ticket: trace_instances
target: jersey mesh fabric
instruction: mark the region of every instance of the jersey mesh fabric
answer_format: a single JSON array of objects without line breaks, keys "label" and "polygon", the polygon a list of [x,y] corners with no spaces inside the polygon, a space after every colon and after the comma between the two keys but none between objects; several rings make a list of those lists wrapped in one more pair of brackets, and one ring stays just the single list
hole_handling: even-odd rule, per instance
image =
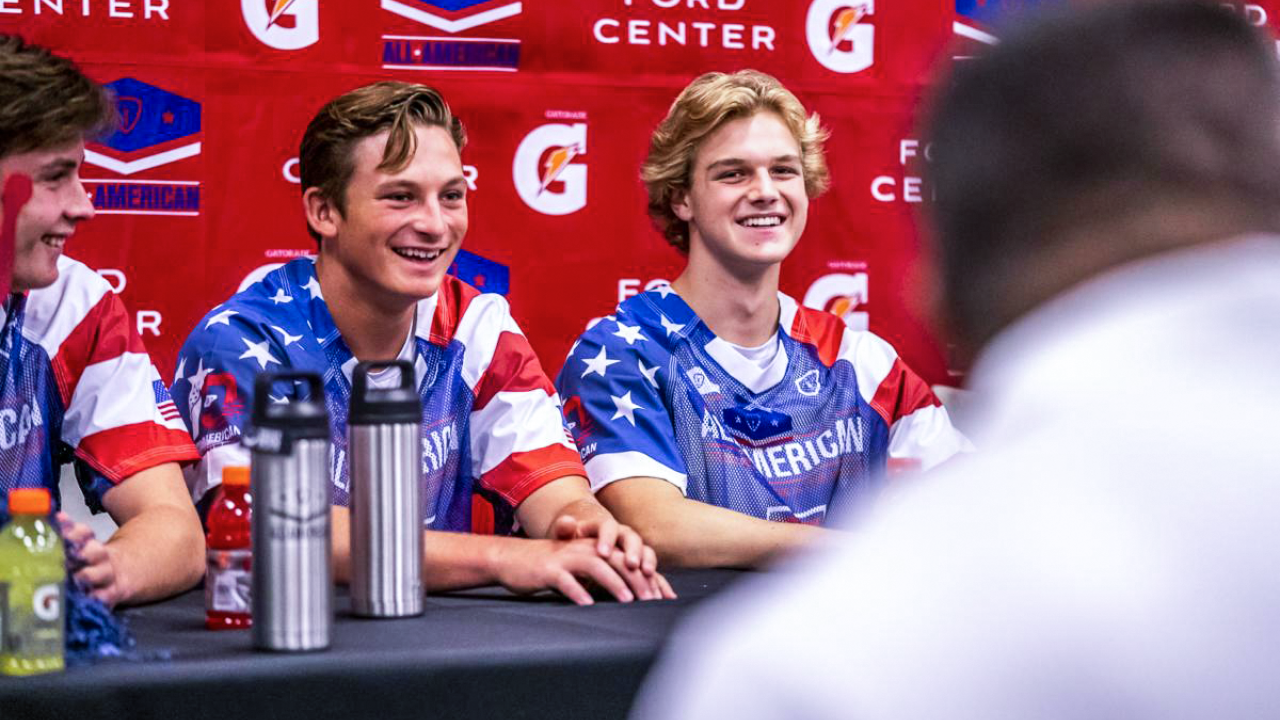
[{"label": "jersey mesh fabric", "polygon": [[[340,335],[321,294],[312,261],[295,260],[210,312],[194,329],[180,352],[174,395],[188,400],[186,420],[199,451],[207,457],[225,447],[238,446],[250,416],[254,377],[261,371],[306,370],[321,373],[330,420],[332,503],[346,507],[350,499],[347,450],[347,422],[351,391],[350,374],[357,362]],[[421,450],[423,516],[426,527],[439,530],[510,533],[514,524],[514,509],[522,499],[543,484],[566,474],[582,474],[581,465],[566,439],[551,397],[543,396],[561,446],[550,449],[553,460],[529,478],[522,477],[509,484],[503,478],[484,485],[492,468],[482,467],[472,438],[474,414],[479,410],[474,365],[485,351],[453,335],[470,307],[486,303],[509,321],[504,308],[488,300],[472,302],[479,293],[448,277],[437,297],[446,296],[437,312],[436,300],[419,303],[414,363],[422,405]],[[216,483],[211,465],[203,461],[187,477],[197,499]],[[269,401],[287,402],[297,398],[292,388],[277,385]],[[438,320],[446,315],[452,318],[444,329]]]},{"label": "jersey mesh fabric", "polygon": [[25,341],[22,335],[26,297],[14,296],[0,339],[0,362],[3,366],[3,375],[0,379],[0,487],[5,493],[17,488],[48,488],[53,495],[55,507],[60,506],[60,495],[57,482],[59,465],[55,458],[69,456],[70,449],[60,440],[64,409],[52,372],[50,360],[41,346]]},{"label": "jersey mesh fabric", "polygon": [[[718,365],[702,348],[715,337],[699,322],[686,340],[673,347],[668,401],[679,450],[686,463],[689,497],[760,518],[786,520],[822,519],[826,513],[836,514],[836,504],[850,501],[879,484],[887,456],[887,426],[858,395],[856,374],[848,362],[829,368],[820,363],[812,347],[800,344],[782,332],[779,338],[790,359],[783,382],[756,395]],[[757,440],[725,420],[725,411],[733,407],[766,411],[755,417],[738,415],[745,424],[757,419],[763,428],[779,418],[770,418],[769,411],[790,417],[793,428]],[[831,390],[813,398],[799,394],[794,380],[816,370],[816,383]],[[719,392],[700,393],[687,369],[700,368],[704,378],[720,388]]]},{"label": "jersey mesh fabric", "polygon": [[[818,344],[796,340],[791,320],[809,339],[814,324],[820,326],[829,346],[859,345],[834,316],[797,307],[788,296],[778,296],[784,311],[778,334],[787,363],[771,385],[753,390],[707,351],[713,341],[728,349],[673,290],[664,288],[631,298],[579,338],[557,380],[567,416],[594,488],[635,475],[664,478],[681,488],[688,497],[764,519],[818,524],[838,516],[881,487],[891,444],[891,423],[920,406],[930,410],[938,402],[914,373],[905,378],[914,390],[914,406],[892,408],[888,416],[869,402],[884,377],[859,377],[860,371],[874,376],[876,368],[901,368],[890,348],[880,340],[863,344],[874,349],[876,362],[860,365],[846,357],[824,358]],[[943,416],[942,443],[962,444]]]}]

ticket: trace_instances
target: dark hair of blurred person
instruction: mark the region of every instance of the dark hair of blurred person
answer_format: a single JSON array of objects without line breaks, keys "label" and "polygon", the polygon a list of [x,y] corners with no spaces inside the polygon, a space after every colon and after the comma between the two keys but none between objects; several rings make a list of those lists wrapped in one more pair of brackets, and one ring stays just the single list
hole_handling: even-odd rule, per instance
[{"label": "dark hair of blurred person", "polygon": [[928,170],[937,200],[930,205],[942,275],[943,320],[970,354],[1005,326],[1041,302],[1105,268],[1176,247],[1253,232],[1280,230],[1280,136],[1276,123],[1279,97],[1274,43],[1228,8],[1196,2],[1117,2],[1081,14],[1063,7],[1006,40],[978,61],[958,63],[950,83],[934,104],[927,130],[935,148],[935,161]]}]

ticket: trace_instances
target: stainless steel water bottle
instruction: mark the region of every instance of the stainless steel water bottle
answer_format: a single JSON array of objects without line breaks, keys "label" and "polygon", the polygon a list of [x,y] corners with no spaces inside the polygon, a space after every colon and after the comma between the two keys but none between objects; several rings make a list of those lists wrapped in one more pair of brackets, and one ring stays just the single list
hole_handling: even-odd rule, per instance
[{"label": "stainless steel water bottle", "polygon": [[[422,572],[421,442],[420,437],[421,408],[412,365],[408,360],[359,364],[353,373],[353,390],[350,403],[349,421],[351,590],[354,614],[375,617],[402,617],[422,614],[424,603]],[[399,383],[393,388],[372,388],[369,379],[371,371],[399,369]]]},{"label": "stainless steel water bottle", "polygon": [[[329,646],[333,612],[333,584],[331,580],[329,422],[321,376],[307,372],[260,373],[255,380],[251,429],[243,441],[251,450],[251,482],[255,505],[252,521],[253,550],[252,581],[253,641],[256,648],[279,651],[323,650]],[[307,386],[307,396],[278,404],[269,400],[274,384],[288,382]]]}]

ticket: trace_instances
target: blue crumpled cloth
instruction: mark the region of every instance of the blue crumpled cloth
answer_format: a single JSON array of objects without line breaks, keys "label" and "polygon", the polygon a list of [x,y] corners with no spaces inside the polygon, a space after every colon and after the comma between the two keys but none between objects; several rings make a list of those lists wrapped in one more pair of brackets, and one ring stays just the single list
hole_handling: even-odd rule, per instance
[{"label": "blue crumpled cloth", "polygon": [[[87,665],[104,658],[120,658],[128,660],[143,660],[168,659],[167,653],[140,653],[123,617],[115,613],[102,602],[90,596],[87,588],[73,578],[73,573],[84,563],[68,542],[67,546],[67,577],[64,608],[66,665],[71,666]],[[0,529],[9,521],[6,498],[0,496]],[[52,514],[48,519],[54,527],[59,527]]]}]

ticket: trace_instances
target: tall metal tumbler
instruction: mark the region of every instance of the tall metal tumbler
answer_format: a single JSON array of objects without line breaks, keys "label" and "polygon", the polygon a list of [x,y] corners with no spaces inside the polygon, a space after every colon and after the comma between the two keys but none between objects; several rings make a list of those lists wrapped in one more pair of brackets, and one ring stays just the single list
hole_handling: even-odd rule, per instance
[{"label": "tall metal tumbler", "polygon": [[[422,581],[422,542],[420,400],[415,384],[413,365],[407,361],[360,363],[354,371],[349,417],[350,504],[351,592],[354,614],[375,617],[402,617],[422,614],[424,605]],[[371,388],[368,375],[379,368],[399,368],[400,382],[395,388]]]},{"label": "tall metal tumbler", "polygon": [[[333,584],[331,579],[329,425],[321,376],[308,372],[260,373],[255,380],[251,428],[244,441],[251,450],[251,480],[255,504],[252,522],[254,560],[252,569],[253,641],[256,648],[279,651],[304,651],[328,648],[333,617]],[[307,397],[279,405],[269,400],[274,385],[285,380],[307,385]]]}]

